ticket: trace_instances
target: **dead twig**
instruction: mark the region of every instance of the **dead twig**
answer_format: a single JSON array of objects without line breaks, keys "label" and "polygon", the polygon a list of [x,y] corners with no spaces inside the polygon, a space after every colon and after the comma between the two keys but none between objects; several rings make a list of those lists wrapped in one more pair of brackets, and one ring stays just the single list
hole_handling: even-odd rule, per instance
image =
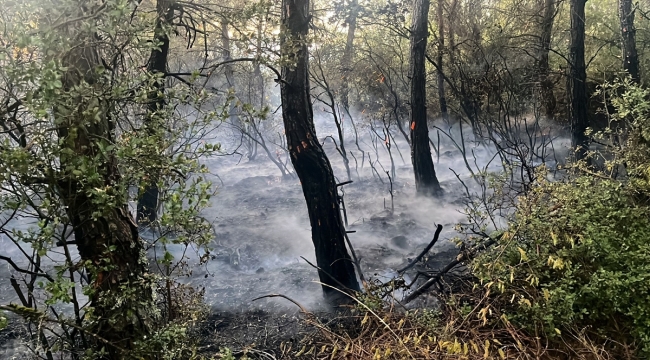
[{"label": "dead twig", "polygon": [[496,243],[500,240],[503,234],[496,239],[489,239],[469,251],[459,253],[455,260],[451,262],[443,269],[434,276],[432,277],[406,297],[403,301],[405,305],[424,293],[429,288],[440,280],[445,274],[463,262],[470,260],[479,252],[484,250]]},{"label": "dead twig", "polygon": [[432,240],[418,256],[411,262],[403,268],[398,270],[398,273],[402,273],[409,269],[419,262],[430,250],[437,242],[439,238],[439,236],[443,228],[443,226],[439,224],[435,232],[434,236]]},{"label": "dead twig", "polygon": [[[311,266],[318,270],[318,271],[323,273],[336,282],[341,288],[341,289],[345,289],[349,290],[347,287],[331,275],[325,271],[320,267],[312,263],[305,258],[306,257],[301,256],[301,258]],[[341,292],[345,292],[343,290],[337,289],[337,291]],[[348,296],[350,296],[349,293]]]},{"label": "dead twig", "polygon": [[285,299],[291,302],[300,308],[301,312],[305,314],[310,314],[301,304],[289,297],[285,295],[281,294],[270,294],[262,296],[261,296],[251,300],[252,301],[256,301],[265,298],[269,298],[280,297]]},{"label": "dead twig", "polygon": [[15,270],[21,273],[27,274],[31,275],[44,277],[50,281],[53,282],[54,280],[51,276],[46,273],[40,273],[31,271],[21,268],[9,257],[4,256],[0,255],[0,260],[2,260],[8,263]]}]

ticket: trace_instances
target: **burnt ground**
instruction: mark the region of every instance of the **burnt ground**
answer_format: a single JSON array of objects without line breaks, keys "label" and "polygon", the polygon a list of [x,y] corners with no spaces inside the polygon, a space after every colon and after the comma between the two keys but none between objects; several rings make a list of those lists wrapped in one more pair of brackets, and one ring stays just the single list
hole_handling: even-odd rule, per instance
[{"label": "burnt ground", "polygon": [[[197,265],[202,250],[187,253],[185,258],[191,271],[180,280],[205,291],[204,300],[212,311],[200,329],[200,346],[203,352],[217,353],[219,345],[239,350],[249,347],[275,354],[280,359],[290,343],[293,350],[307,334],[317,334],[294,305],[282,298],[251,300],[269,294],[281,294],[291,297],[325,322],[338,318],[323,300],[316,270],[301,258],[315,262],[306,207],[298,179],[282,179],[278,170],[268,159],[261,155],[252,162],[233,157],[221,157],[207,160],[206,164],[215,175],[211,180],[218,186],[218,192],[202,215],[213,224],[215,236],[209,261],[201,266]],[[442,147],[442,155],[436,169],[446,196],[442,199],[416,199],[410,164],[394,154],[397,177],[393,179],[394,211],[391,211],[390,183],[385,175],[380,180],[366,161],[364,167],[352,168],[353,183],[344,187],[349,230],[356,231],[349,237],[359,257],[364,274],[375,283],[386,282],[398,275],[395,270],[411,261],[431,240],[438,224],[445,226],[440,239],[427,258],[430,269],[440,269],[456,256],[457,250],[450,239],[454,237],[453,225],[464,219],[461,200],[464,190],[449,168],[453,168],[463,176],[463,167],[453,146]],[[12,326],[0,333],[0,359],[25,355],[24,348],[16,347],[12,339],[20,338],[19,323],[13,322]],[[7,280],[13,272],[5,266],[0,266],[0,303],[16,301]],[[340,182],[346,178],[341,159],[328,141],[325,147]],[[382,167],[390,170],[390,161],[386,152],[380,148],[376,155],[382,164],[374,163],[381,175]],[[480,161],[493,157],[486,149],[476,148]],[[338,319],[334,324],[353,329],[353,324]],[[436,302],[424,299],[417,306],[429,305]],[[0,238],[0,245],[6,248],[13,245]],[[393,295],[399,300],[404,294],[397,291]],[[408,152],[406,144],[400,145],[407,157]],[[180,259],[182,249],[177,249],[175,256]],[[29,224],[16,224],[25,229]],[[404,280],[411,281],[412,273]]]}]

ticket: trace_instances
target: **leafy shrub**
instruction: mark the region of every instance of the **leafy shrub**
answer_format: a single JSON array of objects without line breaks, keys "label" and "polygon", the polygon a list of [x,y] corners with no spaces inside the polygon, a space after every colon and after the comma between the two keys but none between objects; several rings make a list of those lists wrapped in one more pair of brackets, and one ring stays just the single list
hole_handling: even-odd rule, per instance
[{"label": "leafy shrub", "polygon": [[[598,136],[624,135],[625,141],[611,151],[613,160],[607,160],[601,170],[582,164],[574,164],[572,173],[560,182],[552,182],[541,176],[528,193],[520,198],[505,234],[492,249],[476,259],[473,264],[473,272],[497,301],[512,322],[533,332],[541,328],[550,336],[560,335],[564,329],[581,329],[589,327],[602,336],[629,343],[635,341],[643,355],[650,355],[650,206],[648,201],[650,172],[650,134],[647,129],[650,121],[650,97],[647,91],[627,85],[616,86],[618,97],[612,102],[619,108],[617,119],[626,125],[615,131],[611,130]],[[624,176],[617,174],[616,169],[623,169]]]}]

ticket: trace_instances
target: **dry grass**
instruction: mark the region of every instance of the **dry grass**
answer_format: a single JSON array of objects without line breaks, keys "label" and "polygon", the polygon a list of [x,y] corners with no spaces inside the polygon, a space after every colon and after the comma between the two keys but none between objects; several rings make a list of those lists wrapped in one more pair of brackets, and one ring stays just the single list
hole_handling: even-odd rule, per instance
[{"label": "dry grass", "polygon": [[[564,329],[561,335],[551,337],[528,333],[514,326],[498,309],[503,308],[483,291],[474,287],[472,281],[455,278],[453,284],[442,286],[446,289],[454,289],[453,293],[438,294],[439,303],[438,310],[423,308],[408,311],[395,301],[389,302],[376,294],[386,295],[385,287],[380,289],[366,288],[366,294],[354,299],[354,303],[336,316],[311,313],[296,303],[302,314],[294,321],[296,326],[280,331],[266,346],[257,341],[236,349],[229,355],[211,353],[213,357],[227,359],[350,359],[368,360],[395,359],[537,359],[615,360],[638,359],[634,354],[634,346],[618,343],[611,339],[605,339],[588,330]],[[236,336],[231,331],[223,328],[223,335]],[[268,334],[267,325],[257,322]],[[281,295],[269,295],[283,297],[295,303],[293,300]]]},{"label": "dry grass", "polygon": [[378,299],[361,298],[355,299],[356,305],[348,314],[326,323],[305,312],[305,321],[318,330],[312,334],[305,336],[298,346],[285,347],[278,358],[291,359],[433,359],[576,359],[582,360],[635,359],[633,347],[602,338],[586,330],[581,331],[569,329],[562,334],[551,338],[541,335],[535,336],[518,329],[498,311],[498,304],[490,303],[490,299],[481,291],[461,285],[461,293],[441,295],[441,309],[436,312],[424,309],[406,311],[401,305],[387,305],[380,309],[372,309]]}]

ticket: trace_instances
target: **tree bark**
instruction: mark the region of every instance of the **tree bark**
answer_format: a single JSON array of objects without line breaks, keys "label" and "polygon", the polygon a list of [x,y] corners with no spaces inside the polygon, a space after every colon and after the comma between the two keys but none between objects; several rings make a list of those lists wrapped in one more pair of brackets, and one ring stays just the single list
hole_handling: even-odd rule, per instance
[{"label": "tree bark", "polygon": [[444,84],[443,61],[445,39],[444,28],[444,16],[443,12],[444,4],[444,0],[438,0],[437,7],[438,32],[437,73],[437,78],[438,92],[440,111],[443,119],[447,119],[447,105]]},{"label": "tree bark", "polygon": [[[148,96],[147,113],[147,118],[144,124],[144,130],[152,134],[155,133],[155,129],[150,128],[157,126],[157,122],[155,121],[156,113],[163,110],[166,104],[165,97],[165,78],[160,74],[164,74],[167,70],[168,57],[170,44],[170,40],[166,32],[165,27],[171,25],[173,18],[173,10],[170,2],[163,0],[158,0],[156,6],[158,16],[154,31],[154,41],[160,47],[152,49],[147,67],[147,70],[156,78],[152,90]],[[159,191],[157,183],[158,178],[153,178],[149,179],[149,184],[140,195],[137,204],[137,215],[136,219],[138,224],[147,224],[157,220],[157,214],[159,198]]]},{"label": "tree bark", "polygon": [[436,176],[429,143],[426,102],[426,83],[425,60],[428,32],[428,22],[429,0],[414,0],[410,45],[410,63],[409,70],[411,81],[411,116],[410,120],[411,152],[412,161],[414,169],[416,189],[418,194],[430,196],[441,196],[442,190]]},{"label": "tree bark", "polygon": [[[265,87],[264,78],[261,71],[261,65],[259,61],[256,61],[254,67],[254,77],[256,82],[257,88],[259,95],[259,105],[262,109],[265,105]],[[257,34],[256,53],[259,58],[261,58],[263,50],[262,49],[262,40],[263,32],[262,34],[263,26],[263,18],[261,15],[258,20],[257,29]]]},{"label": "tree bark", "polygon": [[[108,353],[102,359],[119,359],[128,357],[128,351],[136,347],[134,342],[150,334],[155,321],[153,293],[146,276],[146,260],[142,243],[139,238],[136,225],[128,209],[126,194],[119,194],[119,173],[114,153],[101,151],[113,142],[115,126],[108,113],[109,101],[104,96],[105,90],[94,69],[101,66],[99,51],[93,43],[94,38],[83,35],[75,42],[79,45],[64,56],[62,63],[67,69],[62,80],[64,90],[60,102],[55,108],[55,114],[60,125],[58,132],[61,146],[60,171],[63,177],[58,183],[58,193],[66,208],[67,214],[73,226],[75,239],[83,266],[88,270],[90,282],[90,307],[86,313],[90,332],[96,335],[86,337],[93,340],[97,349],[104,347]],[[97,173],[98,177],[84,177],[84,168],[90,165]],[[110,197],[117,205],[108,204],[104,194]]]},{"label": "tree bark", "polygon": [[354,43],[358,10],[358,0],[351,0],[350,5],[350,12],[346,21],[348,28],[346,44],[341,61],[342,80],[341,91],[341,103],[348,114],[350,113],[349,104],[349,76],[352,71],[352,63],[354,51]]},{"label": "tree bark", "polygon": [[538,78],[542,103],[546,117],[553,118],[556,107],[556,99],[553,90],[553,84],[549,76],[550,72],[549,61],[549,55],[552,33],[556,11],[556,4],[555,0],[543,0],[542,9],[541,33],[540,37],[539,52],[537,58],[538,64]]},{"label": "tree bark", "polygon": [[292,163],[301,182],[308,209],[320,280],[324,284],[323,289],[326,297],[336,302],[341,300],[340,293],[329,286],[342,290],[359,290],[359,286],[351,259],[345,244],[345,231],[341,217],[335,180],[330,163],[318,140],[313,123],[313,111],[310,97],[308,51],[306,39],[311,18],[309,0],[282,0],[282,19],[283,31],[281,35],[281,49],[282,57],[287,59],[282,67],[281,93],[284,127]]},{"label": "tree bark", "polygon": [[[228,19],[223,18],[221,22],[221,29],[222,51],[222,55],[223,61],[227,61],[231,60],[230,40],[228,26]],[[224,64],[224,74],[227,82],[227,86],[231,88],[234,87],[234,83],[232,66],[229,64]]]},{"label": "tree bark", "polygon": [[576,159],[580,160],[585,158],[589,145],[589,138],[584,134],[589,125],[587,107],[588,100],[586,86],[586,69],[584,53],[585,31],[585,8],[586,0],[570,0],[570,24],[571,34],[569,54],[570,65],[567,88],[569,92],[570,99],[569,99],[572,135],[572,145],[576,150]]},{"label": "tree bark", "polygon": [[630,74],[632,80],[636,83],[640,83],[639,62],[635,39],[636,30],[634,24],[634,19],[635,15],[633,7],[632,0],[619,0],[619,12],[621,31],[622,52],[623,64],[623,69]]}]

